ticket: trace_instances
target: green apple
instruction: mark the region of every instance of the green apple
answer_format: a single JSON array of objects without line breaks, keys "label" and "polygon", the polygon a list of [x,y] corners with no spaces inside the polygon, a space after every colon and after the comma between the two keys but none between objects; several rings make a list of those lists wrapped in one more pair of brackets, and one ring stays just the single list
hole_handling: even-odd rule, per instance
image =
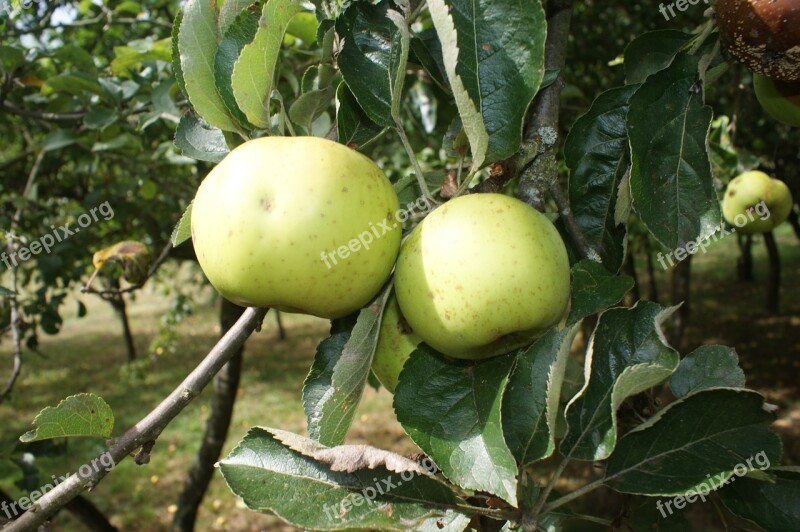
[{"label": "green apple", "polygon": [[788,125],[800,127],[800,82],[792,83],[775,81],[759,74],[753,74],[756,97],[765,111],[778,121]]},{"label": "green apple", "polygon": [[314,13],[308,12],[301,12],[292,18],[287,27],[286,33],[302,40],[305,45],[310,46],[315,44],[317,40],[317,36],[318,22]]},{"label": "green apple", "polygon": [[388,179],[370,159],[341,144],[315,137],[265,137],[246,142],[227,155],[202,182],[193,203],[191,225],[193,242],[199,263],[212,285],[227,299],[242,306],[273,307],[282,311],[305,313],[327,318],[343,317],[362,307],[372,299],[390,276],[400,246],[401,226],[394,218],[399,209],[398,199]]},{"label": "green apple", "polygon": [[751,171],[740,175],[730,182],[724,195],[722,207],[725,220],[740,232],[746,234],[771,231],[775,227],[787,220],[793,205],[793,201],[790,190],[784,182],[772,178],[763,172],[757,171]]},{"label": "green apple", "polygon": [[451,200],[428,215],[412,232],[401,248],[395,275],[395,288],[400,309],[414,332],[433,348],[450,357],[468,359],[480,359],[497,354],[499,345],[511,346],[510,338],[538,334],[559,321],[564,315],[570,297],[570,270],[566,248],[557,231],[547,217],[517,199],[498,194],[472,194]]},{"label": "green apple", "polygon": [[387,302],[382,318],[377,345],[372,364],[372,370],[380,382],[390,393],[394,393],[398,380],[399,375],[406,361],[422,340],[412,331],[402,315],[395,295],[393,293]]}]

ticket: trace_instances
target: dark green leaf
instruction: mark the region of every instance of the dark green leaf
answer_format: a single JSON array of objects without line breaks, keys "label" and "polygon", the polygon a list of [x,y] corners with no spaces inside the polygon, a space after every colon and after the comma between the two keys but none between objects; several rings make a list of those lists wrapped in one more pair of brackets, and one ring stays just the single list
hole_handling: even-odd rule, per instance
[{"label": "dark green leaf", "polygon": [[229,150],[222,131],[205,123],[192,113],[187,113],[182,116],[176,132],[174,144],[187,156],[196,159],[215,163],[220,161],[228,154]]},{"label": "dark green leaf", "polygon": [[521,467],[550,456],[555,448],[554,438],[556,417],[558,411],[561,389],[572,342],[579,328],[574,326],[567,329],[551,328],[528,349],[516,355],[515,365],[507,384],[503,399],[502,414],[503,430],[508,447]]},{"label": "dark green leaf", "polygon": [[89,110],[87,114],[84,117],[84,123],[88,129],[103,129],[116,122],[117,118],[117,114],[114,110],[98,107],[96,107]]},{"label": "dark green leaf", "polygon": [[390,290],[388,285],[369,305],[360,311],[351,333],[343,332],[337,327],[335,332],[319,345],[314,363],[304,385],[303,398],[308,424],[308,433],[314,439],[325,445],[337,445],[342,443],[355,415],[355,411],[367,382],[378,337],[381,318]]},{"label": "dark green leaf", "polygon": [[70,130],[60,129],[56,129],[46,135],[44,139],[43,148],[44,151],[53,151],[75,144],[79,140],[76,134]]},{"label": "dark green leaf", "polygon": [[706,345],[698,348],[683,359],[675,373],[669,379],[670,390],[677,397],[688,395],[704,389],[718,387],[741,388],[745,387],[745,375],[743,371],[738,365],[738,357],[734,349],[719,345]]},{"label": "dark green leaf", "polygon": [[720,219],[719,201],[712,182],[710,161],[706,148],[712,110],[704,104],[704,89],[698,73],[698,57],[683,53],[679,54],[670,67],[649,77],[631,99],[628,115],[628,132],[630,137],[632,168],[630,179],[633,206],[650,232],[668,249],[675,249],[692,240],[705,237],[717,229]]},{"label": "dark green leaf", "polygon": [[[412,529],[430,519],[445,518],[445,522],[454,520],[450,508],[464,503],[449,487],[432,476],[420,465],[396,455],[389,461],[356,460],[356,466],[346,467],[330,459],[331,455],[342,454],[343,448],[328,448],[308,439],[279,430],[256,427],[252,429],[233,451],[218,465],[230,489],[252,510],[274,513],[292,525],[305,529],[318,530],[373,530],[402,531]],[[365,457],[369,453],[381,457],[386,451],[358,446]],[[352,454],[353,449],[347,449],[345,454]]]},{"label": "dark green leaf", "polygon": [[437,465],[448,479],[462,488],[489,492],[516,506],[517,468],[515,460],[505,442],[501,420],[502,397],[514,357],[510,355],[492,358],[474,365],[459,365],[446,362],[440,354],[423,344],[414,351],[401,372],[394,398],[394,407],[398,419],[409,436]]},{"label": "dark green leaf", "polygon": [[0,286],[0,297],[4,297],[16,295],[14,291],[2,286]]},{"label": "dark green leaf", "polygon": [[516,0],[433,0],[428,2],[432,19],[441,43],[446,74],[470,143],[472,154],[476,167],[509,157],[519,149],[525,112],[540,86],[544,73],[544,46],[546,34],[546,23],[544,10],[539,0],[520,2]]},{"label": "dark green leaf", "polygon": [[434,28],[430,28],[415,35],[410,42],[410,46],[415,58],[425,69],[434,81],[445,90],[449,91],[446,75],[441,43]]},{"label": "dark green leaf", "polygon": [[605,484],[618,491],[655,496],[683,495],[692,490],[706,494],[716,489],[733,474],[735,468],[758,469],[762,462],[779,463],[782,448],[780,438],[767,427],[776,417],[767,410],[762,396],[751,390],[718,389],[697,392],[678,400],[620,439],[619,444],[607,464]]},{"label": "dark green leaf", "polygon": [[627,86],[610,90],[600,95],[587,113],[577,120],[567,137],[564,150],[566,164],[570,168],[569,193],[570,207],[590,249],[590,256],[598,256],[606,268],[613,273],[619,271],[624,259],[626,231],[625,224],[617,225],[614,217],[619,184],[628,167],[628,138],[625,126],[625,118],[628,111],[628,103],[638,86]]},{"label": "dark green leaf", "polygon": [[386,130],[374,122],[369,118],[353,96],[346,84],[343,82],[338,86],[337,95],[338,106],[337,115],[338,141],[356,149],[362,148]]},{"label": "dark green leaf", "polygon": [[766,482],[746,477],[738,479],[718,492],[724,505],[733,513],[756,524],[768,532],[782,532],[800,530],[800,472],[797,468],[769,469],[775,478],[773,482]]},{"label": "dark green leaf", "polygon": [[[338,58],[338,63],[344,79],[353,95],[372,121],[382,126],[390,126],[394,124],[392,116],[392,105],[398,71],[398,66],[402,59],[402,40],[401,33],[397,27],[388,17],[390,2],[384,0],[376,6],[366,2],[353,3],[336,21],[336,32],[345,40]],[[405,72],[399,74],[404,76]]]},{"label": "dark green leaf", "polygon": [[676,508],[669,508],[669,512],[663,504],[659,507],[656,503],[660,500],[647,498],[632,508],[629,522],[632,530],[639,530],[653,532],[691,532],[691,528],[682,511]]},{"label": "dark green leaf", "polygon": [[614,450],[617,439],[617,420],[616,411],[624,399],[659,383],[669,377],[679,364],[679,355],[665,343],[660,325],[675,309],[666,309],[655,303],[640,301],[634,308],[613,308],[601,314],[591,340],[585,363],[587,379],[581,391],[568,404],[566,412],[568,431],[561,443],[560,450],[566,457],[583,460],[599,460],[607,458]]},{"label": "dark green leaf", "polygon": [[214,67],[215,82],[221,98],[228,110],[242,126],[248,125],[246,116],[238,107],[234,96],[231,79],[235,65],[245,45],[249,44],[254,38],[259,25],[260,10],[243,9],[229,26],[220,42],[216,52]]},{"label": "dark green leaf", "polygon": [[311,131],[311,124],[333,104],[334,90],[330,86],[323,89],[312,90],[303,94],[293,103],[289,109],[289,118],[296,124],[302,126],[309,134]]},{"label": "dark green leaf", "polygon": [[41,440],[64,437],[95,437],[108,438],[111,434],[114,424],[114,417],[110,407],[102,398],[92,394],[77,394],[69,397],[60,402],[57,407],[47,407],[40,412],[32,423],[37,427],[20,437],[20,441],[26,443]]},{"label": "dark green leaf", "polygon": [[633,288],[634,282],[630,277],[613,275],[605,268],[592,260],[584,260],[575,264],[572,268],[572,297],[570,314],[567,323],[573,324],[588,316],[596,313],[620,301],[629,290]]},{"label": "dark green leaf", "polygon": [[643,34],[632,40],[625,50],[624,60],[627,84],[639,84],[644,82],[649,76],[666,68],[670,65],[675,57],[692,39],[693,35],[675,30],[658,30]]},{"label": "dark green leaf", "polygon": [[188,99],[183,72],[181,66],[181,61],[178,44],[178,38],[183,16],[183,12],[179,11],[176,16],[173,23],[172,34],[171,62],[173,73],[183,96]]}]

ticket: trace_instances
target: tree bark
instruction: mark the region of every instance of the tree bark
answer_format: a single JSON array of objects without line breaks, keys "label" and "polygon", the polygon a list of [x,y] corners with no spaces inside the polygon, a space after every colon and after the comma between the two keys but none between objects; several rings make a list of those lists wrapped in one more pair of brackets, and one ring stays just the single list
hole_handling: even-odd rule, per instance
[{"label": "tree bark", "polygon": [[740,251],[740,255],[737,261],[737,274],[739,282],[750,282],[754,280],[752,254],[752,236],[739,234],[737,237],[737,241]]},{"label": "tree bark", "polygon": [[[188,473],[183,490],[179,498],[177,511],[173,519],[173,529],[188,532],[194,529],[198,511],[213,475],[214,466],[219,459],[229,430],[241,374],[243,347],[235,353],[233,357],[214,378],[214,391],[210,415],[207,422],[206,431],[196,458]],[[220,310],[220,323],[223,336],[240,317],[245,309],[223,299]]]},{"label": "tree bark", "polygon": [[[87,498],[79,496],[67,503],[64,508],[75,516],[79,520],[90,530],[94,532],[115,532],[119,529],[115,528],[101,511]],[[16,503],[8,494],[0,489],[0,503],[4,503],[10,507]],[[12,519],[8,519],[9,513],[3,511],[0,515],[0,525],[7,521],[13,520],[17,516],[11,515]]]},{"label": "tree bark", "polygon": [[669,336],[670,344],[677,349],[680,349],[685,331],[686,326],[690,318],[691,313],[690,290],[691,268],[692,255],[689,255],[684,261],[677,263],[673,271],[672,278],[672,304],[682,303],[681,307],[677,310],[673,316],[669,332]]},{"label": "tree bark", "polygon": [[[120,320],[122,326],[127,355],[127,362],[131,362],[135,361],[137,357],[135,344],[127,313],[127,306],[123,295],[120,294],[108,299],[109,302],[117,314]],[[111,283],[112,289],[119,289],[120,285],[118,280],[114,279]]]},{"label": "tree bark", "polygon": [[772,231],[764,233],[764,241],[767,249],[769,262],[769,273],[767,287],[766,309],[771,314],[779,314],[780,298],[781,272],[781,265],[779,252]]}]

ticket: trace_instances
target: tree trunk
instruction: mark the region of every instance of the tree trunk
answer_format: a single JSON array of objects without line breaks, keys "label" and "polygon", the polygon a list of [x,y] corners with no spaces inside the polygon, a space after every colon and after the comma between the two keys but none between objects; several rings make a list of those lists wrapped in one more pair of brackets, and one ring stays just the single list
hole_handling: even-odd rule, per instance
[{"label": "tree trunk", "polygon": [[282,322],[281,315],[280,311],[275,310],[276,321],[278,329],[279,335],[279,340],[286,340],[287,336],[285,329]]},{"label": "tree trunk", "polygon": [[752,236],[739,234],[737,237],[737,241],[740,251],[740,256],[737,261],[737,272],[738,280],[742,282],[750,282],[754,280],[752,254]]},{"label": "tree trunk", "polygon": [[[108,300],[117,314],[121,322],[123,330],[124,338],[127,354],[127,360],[129,363],[137,359],[136,348],[127,313],[127,306],[123,295],[116,295]],[[120,289],[119,280],[115,279],[111,283],[111,288],[116,289]]]},{"label": "tree trunk", "polygon": [[[195,461],[189,471],[183,491],[180,496],[176,513],[173,519],[173,529],[188,532],[194,529],[198,511],[214,472],[214,466],[219,459],[228,433],[240,380],[243,348],[224,366],[214,379],[214,391],[210,415],[207,422],[206,431]],[[220,311],[221,331],[223,335],[236,321],[241,316],[245,309],[223,299]]]},{"label": "tree trunk", "polygon": [[764,241],[767,249],[769,262],[769,273],[767,285],[767,291],[766,308],[769,313],[774,314],[779,314],[780,298],[781,272],[780,256],[772,231],[764,233]]},{"label": "tree trunk", "polygon": [[673,304],[683,303],[673,316],[668,335],[670,343],[675,349],[680,349],[686,326],[690,318],[691,311],[690,292],[691,264],[692,257],[690,254],[686,259],[676,264],[672,274],[672,297],[671,299]]},{"label": "tree trunk", "polygon": [[800,216],[793,208],[790,212],[788,220],[792,227],[798,239],[800,239]]}]

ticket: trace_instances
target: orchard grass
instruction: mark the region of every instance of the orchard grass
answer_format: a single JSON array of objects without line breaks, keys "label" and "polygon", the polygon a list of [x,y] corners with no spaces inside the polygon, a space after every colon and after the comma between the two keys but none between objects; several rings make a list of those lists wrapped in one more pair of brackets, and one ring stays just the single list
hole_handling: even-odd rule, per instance
[{"label": "orchard grass", "polygon": [[[85,294],[79,298],[90,308],[86,318],[67,317],[60,335],[41,338],[41,356],[26,352],[26,365],[11,402],[0,405],[0,443],[4,459],[0,461],[0,488],[15,498],[26,495],[13,483],[21,478],[21,470],[9,460],[16,438],[27,431],[40,408],[56,404],[67,395],[90,391],[106,399],[116,415],[114,434],[120,434],[165,396],[207,352],[217,339],[216,308],[205,293],[197,298],[194,314],[180,325],[181,344],[175,353],[162,355],[155,364],[143,364],[141,372],[123,372],[125,353],[117,319],[106,304]],[[776,427],[786,446],[786,466],[800,464],[800,403],[797,399],[800,376],[800,293],[791,287],[800,286],[800,246],[789,225],[783,223],[776,232],[783,265],[782,314],[770,317],[764,309],[767,257],[762,237],[754,236],[754,284],[736,281],[736,236],[713,243],[708,252],[693,257],[692,294],[693,316],[688,325],[684,355],[701,343],[722,343],[735,346],[750,385],[782,408]],[[266,316],[264,330],[247,343],[242,382],[230,435],[223,454],[227,454],[253,424],[277,427],[306,434],[300,391],[318,342],[327,334],[327,321],[284,313],[283,317],[289,338],[279,342],[273,314]],[[211,396],[208,389],[173,422],[159,438],[148,466],[136,466],[131,459],[123,462],[88,496],[121,530],[165,529],[171,521],[170,505],[175,504],[188,468],[203,435]],[[391,410],[392,397],[384,390],[377,392],[368,388],[348,437],[349,443],[366,443],[408,454],[416,452],[414,444],[406,437]],[[198,530],[296,530],[273,518],[244,509],[225,485],[220,474],[216,474],[199,513]],[[146,358],[148,345],[158,328],[159,318],[170,302],[146,290],[128,307],[140,359]],[[50,476],[74,472],[84,461],[102,449],[102,442],[90,439],[69,439],[67,455],[37,456],[41,485],[49,482]],[[569,467],[556,489],[565,493],[597,477],[590,467]],[[574,505],[577,512],[591,513],[604,505],[597,502],[621,497],[602,488]],[[693,506],[691,517],[696,524],[712,523],[714,508],[709,504]],[[56,518],[56,530],[83,530],[82,526],[65,511]],[[668,293],[670,271],[663,272],[656,263],[656,277],[662,301]],[[642,256],[637,264],[643,297],[647,297],[646,272]],[[9,343],[0,344],[0,365],[7,368],[10,358]],[[43,441],[40,448],[52,446]]]}]

